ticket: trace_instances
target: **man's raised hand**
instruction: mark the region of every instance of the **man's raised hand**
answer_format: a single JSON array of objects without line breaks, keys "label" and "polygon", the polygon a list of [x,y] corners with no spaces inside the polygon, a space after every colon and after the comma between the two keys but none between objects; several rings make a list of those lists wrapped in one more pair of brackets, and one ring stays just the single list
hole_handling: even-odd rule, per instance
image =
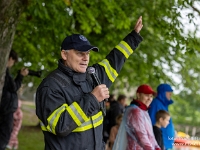
[{"label": "man's raised hand", "polygon": [[142,21],[142,16],[140,16],[139,19],[138,19],[136,24],[134,28],[135,32],[139,33],[143,26]]}]

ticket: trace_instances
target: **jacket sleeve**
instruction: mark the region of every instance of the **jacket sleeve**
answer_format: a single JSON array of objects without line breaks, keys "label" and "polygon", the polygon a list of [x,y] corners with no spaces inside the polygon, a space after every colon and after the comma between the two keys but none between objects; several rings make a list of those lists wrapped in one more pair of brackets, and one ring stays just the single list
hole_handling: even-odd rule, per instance
[{"label": "jacket sleeve", "polygon": [[100,79],[101,83],[103,83],[107,85],[107,87],[110,87],[117,77],[122,67],[125,62],[137,47],[142,40],[142,38],[139,34],[134,31],[133,31],[130,33],[117,45],[116,44],[115,48],[106,56],[107,57],[97,64],[93,65],[96,69],[97,74]]},{"label": "jacket sleeve", "polygon": [[13,81],[13,79],[9,73],[8,69],[7,68],[6,73],[5,84],[7,84],[6,87],[7,85],[7,90],[9,90],[11,92],[17,92],[17,91],[21,86],[21,82],[22,84],[23,77],[20,73],[19,71],[15,79]]},{"label": "jacket sleeve", "polygon": [[[46,131],[48,131],[54,134],[62,136],[65,136],[72,132],[73,130],[82,125],[82,123],[86,123],[90,121],[89,120],[90,115],[96,111],[94,110],[99,110],[99,104],[95,98],[91,93],[85,94],[81,97],[81,99],[79,103],[75,100],[71,99],[72,103],[67,103],[62,91],[58,89],[56,89],[52,86],[49,86],[51,85],[55,85],[55,82],[54,84],[50,83],[48,83],[49,85],[43,85],[42,87],[38,88],[36,95],[36,113],[38,117],[43,125],[41,125],[47,129]],[[103,115],[102,118],[98,118],[103,120]],[[45,130],[42,127],[43,131]],[[98,111],[95,112],[98,113]]]},{"label": "jacket sleeve", "polygon": [[141,111],[138,111],[138,109],[133,109],[128,115],[127,122],[129,129],[130,132],[132,132],[128,134],[134,139],[132,140],[136,140],[137,142],[143,149],[148,150],[155,150],[155,149],[151,143],[148,136],[147,131],[147,127],[145,125],[145,120],[144,116],[143,116]]}]

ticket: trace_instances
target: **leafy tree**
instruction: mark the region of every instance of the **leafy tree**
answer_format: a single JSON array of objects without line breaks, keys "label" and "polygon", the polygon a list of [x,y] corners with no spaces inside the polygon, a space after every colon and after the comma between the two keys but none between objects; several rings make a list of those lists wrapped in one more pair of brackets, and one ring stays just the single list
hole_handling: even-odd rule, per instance
[{"label": "leafy tree", "polygon": [[[0,0],[0,16],[5,16],[0,18],[0,23],[3,28],[0,29],[1,40],[0,45],[0,50],[1,54],[0,59],[2,71],[0,73],[2,79],[9,51],[11,47],[20,54],[20,61],[16,66],[14,72],[21,67],[24,66],[34,70],[43,70],[42,78],[30,77],[25,78],[26,83],[32,82],[36,88],[43,77],[45,77],[49,72],[57,67],[57,59],[60,58],[60,46],[63,39],[72,33],[80,33],[86,36],[92,44],[97,46],[101,49],[99,53],[92,52],[90,65],[103,59],[115,45],[119,43],[122,38],[133,29],[137,19],[141,14],[143,17],[143,22],[144,26],[140,34],[142,35],[144,39],[141,45],[127,61],[118,78],[111,88],[111,92],[117,89],[121,89],[125,88],[130,92],[131,88],[143,83],[148,83],[155,88],[159,83],[166,82],[172,84],[175,88],[183,92],[179,94],[183,100],[191,93],[195,94],[194,100],[198,102],[199,94],[198,89],[200,88],[199,81],[199,55],[200,48],[199,47],[200,42],[196,34],[198,31],[197,25],[193,20],[200,16],[199,3],[197,0],[167,0],[169,1],[157,0],[151,1],[141,0],[136,2],[129,0],[124,1],[116,0],[105,0],[97,1],[89,0],[85,1],[81,0],[71,0],[55,1],[51,0],[45,1],[37,0],[33,1],[13,0]],[[184,25],[181,20],[183,17],[181,13],[184,10],[191,10],[187,15],[187,22],[195,25],[196,29],[185,34]],[[14,18],[15,22],[9,22],[7,20]],[[10,33],[4,34],[7,28]],[[193,103],[193,99],[187,103]],[[10,24],[5,24],[6,21]]]},{"label": "leafy tree", "polygon": [[1,67],[0,74],[0,98],[1,96],[2,90],[4,83],[4,79],[5,71],[9,53],[12,45],[15,32],[19,16],[20,16],[23,11],[24,7],[28,6],[27,5],[27,0],[1,0],[0,3],[0,44],[0,54],[1,52],[0,61],[0,69]]}]

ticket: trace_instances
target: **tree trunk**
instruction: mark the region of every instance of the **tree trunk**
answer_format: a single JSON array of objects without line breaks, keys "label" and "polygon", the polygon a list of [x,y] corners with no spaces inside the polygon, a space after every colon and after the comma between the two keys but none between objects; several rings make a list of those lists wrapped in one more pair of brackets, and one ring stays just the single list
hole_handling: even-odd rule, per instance
[{"label": "tree trunk", "polygon": [[[4,81],[6,66],[8,58],[12,45],[16,28],[19,17],[23,11],[26,6],[27,6],[27,1],[29,0],[0,0],[0,69],[0,100],[2,95],[2,90],[4,83]],[[1,99],[0,101],[1,103]]]}]

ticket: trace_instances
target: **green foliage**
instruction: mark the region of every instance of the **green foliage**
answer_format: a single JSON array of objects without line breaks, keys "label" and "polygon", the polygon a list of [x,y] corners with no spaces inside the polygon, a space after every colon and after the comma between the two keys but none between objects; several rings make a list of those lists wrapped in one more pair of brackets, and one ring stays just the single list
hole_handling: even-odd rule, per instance
[{"label": "green foliage", "polygon": [[[198,114],[200,110],[194,111],[194,107],[190,105],[194,101],[199,101],[200,96],[198,90],[200,88],[199,81],[199,54],[200,50],[199,47],[200,41],[195,35],[197,30],[188,34],[184,34],[184,24],[180,21],[182,17],[181,12],[187,8],[192,9],[196,1],[182,0],[167,0],[169,1],[157,0],[151,1],[141,0],[136,2],[131,0],[122,1],[118,0],[89,0],[85,1],[81,0],[72,0],[56,1],[50,0],[46,1],[36,0],[30,2],[27,8],[22,15],[19,21],[14,40],[13,47],[19,54],[21,59],[17,65],[16,69],[25,65],[31,69],[37,70],[44,69],[42,78],[31,77],[26,77],[26,82],[33,82],[36,87],[49,72],[57,67],[57,61],[60,57],[60,46],[63,39],[72,33],[80,33],[85,35],[90,41],[92,45],[97,45],[100,49],[100,53],[91,53],[91,59],[90,64],[96,63],[104,58],[112,49],[118,43],[132,30],[139,16],[143,15],[143,22],[144,26],[140,34],[144,37],[143,41],[134,53],[127,61],[120,74],[116,82],[111,88],[111,92],[117,88],[127,88],[127,92],[132,87],[145,83],[152,85],[156,89],[157,85],[163,82],[172,84],[174,88],[184,92],[180,93],[180,97],[175,97],[180,100],[176,102],[182,107],[191,106],[191,112],[184,112],[190,114]],[[188,13],[188,22],[193,23],[194,13]],[[188,94],[193,97],[192,100],[182,103]]]}]

